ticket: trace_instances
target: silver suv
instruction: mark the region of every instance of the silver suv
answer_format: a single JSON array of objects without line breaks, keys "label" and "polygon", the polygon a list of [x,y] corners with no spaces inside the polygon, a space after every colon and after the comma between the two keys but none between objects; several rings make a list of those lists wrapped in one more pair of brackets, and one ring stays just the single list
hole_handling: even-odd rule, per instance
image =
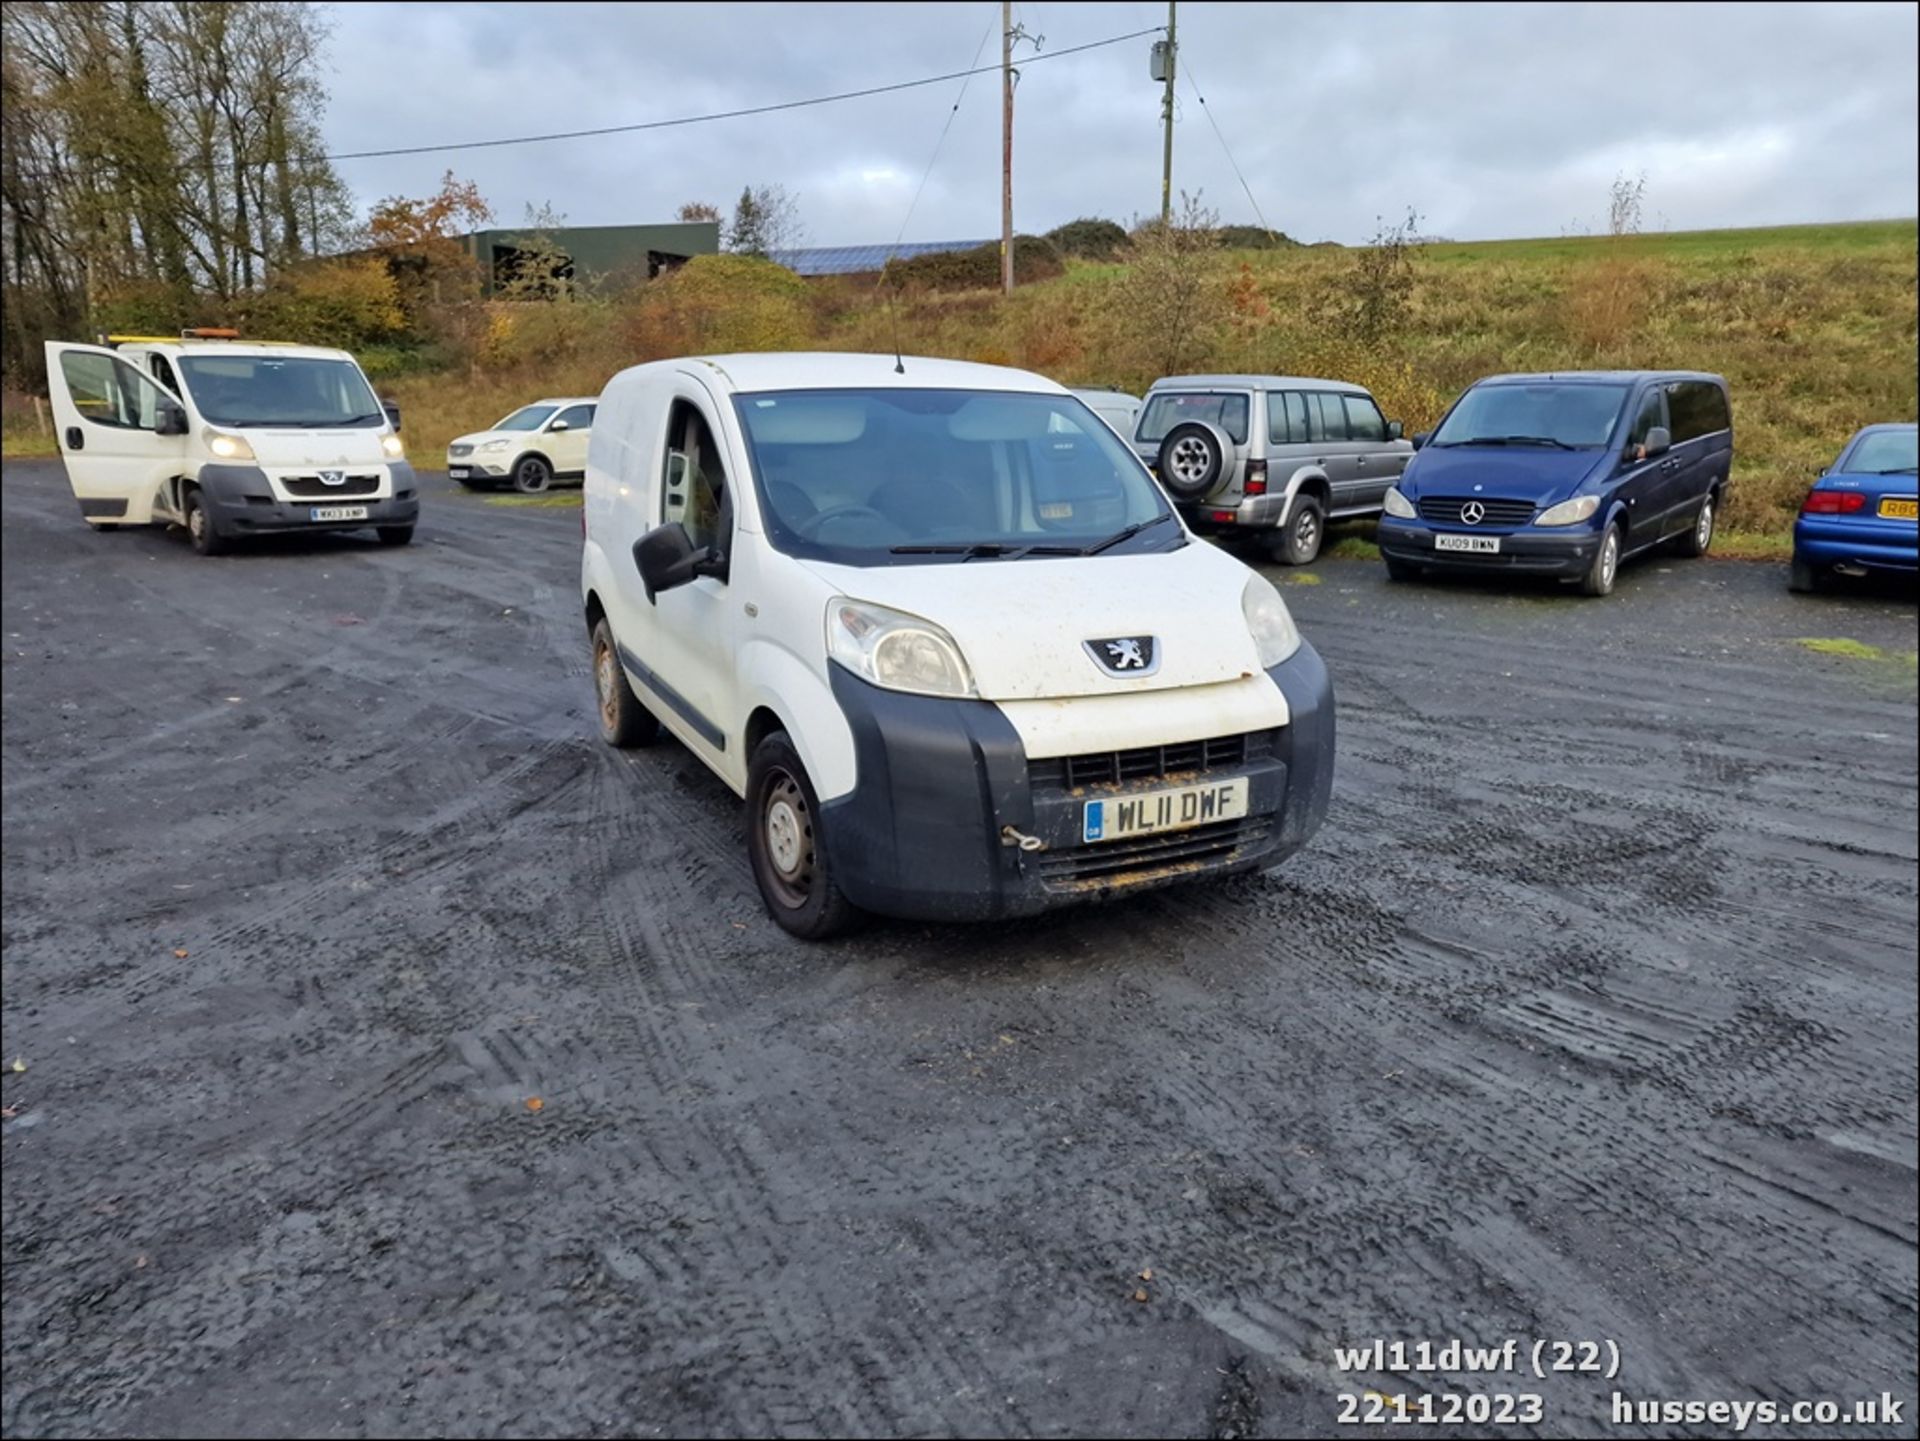
[{"label": "silver suv", "polygon": [[1255,531],[1275,559],[1287,564],[1306,564],[1318,557],[1328,521],[1375,515],[1414,452],[1399,422],[1388,422],[1365,387],[1333,380],[1259,375],[1202,375],[1163,378],[1150,388],[1134,430],[1133,444],[1195,529],[1220,533]]}]

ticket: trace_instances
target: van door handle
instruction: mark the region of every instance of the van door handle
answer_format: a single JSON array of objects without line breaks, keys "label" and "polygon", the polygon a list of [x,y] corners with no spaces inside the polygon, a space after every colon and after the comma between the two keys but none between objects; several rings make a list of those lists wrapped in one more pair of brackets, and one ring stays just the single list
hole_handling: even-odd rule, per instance
[{"label": "van door handle", "polygon": [[69,427],[66,432],[67,448],[72,451],[78,451],[84,449],[84,436],[80,427]]}]

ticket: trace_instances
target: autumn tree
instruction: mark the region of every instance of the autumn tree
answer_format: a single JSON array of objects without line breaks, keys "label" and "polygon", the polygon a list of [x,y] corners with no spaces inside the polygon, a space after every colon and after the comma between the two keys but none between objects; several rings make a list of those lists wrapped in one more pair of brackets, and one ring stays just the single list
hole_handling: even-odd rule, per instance
[{"label": "autumn tree", "polygon": [[704,202],[692,201],[681,205],[677,212],[677,220],[682,223],[704,223],[723,224],[724,217],[718,208]]},{"label": "autumn tree", "polygon": [[420,198],[390,196],[373,207],[367,231],[373,250],[386,261],[397,282],[401,306],[411,324],[418,324],[432,305],[474,298],[483,274],[479,257],[471,256],[462,241],[463,235],[484,225],[493,217],[491,209],[473,182],[461,181],[449,170],[434,194]]}]

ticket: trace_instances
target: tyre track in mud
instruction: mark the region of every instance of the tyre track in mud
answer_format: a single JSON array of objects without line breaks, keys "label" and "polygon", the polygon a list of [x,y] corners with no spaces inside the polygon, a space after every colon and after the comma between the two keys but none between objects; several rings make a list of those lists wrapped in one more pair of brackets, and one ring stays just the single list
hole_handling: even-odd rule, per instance
[{"label": "tyre track in mud", "polygon": [[[1797,1397],[1913,1388],[1914,689],[1910,670],[1807,655],[1796,637],[1837,633],[1911,652],[1913,606],[1874,600],[1809,610],[1749,566],[1630,566],[1610,603],[1383,584],[1372,566],[1328,563],[1288,596],[1340,689],[1342,764],[1327,830],[1281,873],[998,926],[880,925],[828,950],[789,941],[758,908],[733,797],[678,745],[615,755],[592,741],[573,514],[499,507],[432,489],[417,545],[404,553],[312,543],[216,572],[221,588],[265,585],[328,616],[391,579],[402,591],[292,687],[250,640],[244,604],[213,618],[273,726],[357,729],[372,742],[346,764],[202,742],[212,727],[145,736],[135,710],[55,760],[44,734],[101,632],[189,606],[213,565],[149,537],[79,535],[56,471],[9,465],[4,489],[6,610],[45,632],[6,650],[5,1033],[33,1069],[6,1081],[5,1149],[6,1379],[0,1426],[59,1435],[331,1428],[353,1434],[672,1430],[706,1434],[1206,1434],[1222,1406],[1278,1434],[1332,1435],[1337,1376],[1329,1347],[1369,1339],[1617,1338],[1631,1394]],[[220,680],[219,660],[157,676],[127,643],[93,684],[154,702]],[[1541,1435],[1583,1435],[1604,1422],[1601,1388],[1550,1382]],[[128,799],[107,835],[40,778],[52,763]],[[232,890],[171,892],[167,858],[202,866],[226,847]]]}]

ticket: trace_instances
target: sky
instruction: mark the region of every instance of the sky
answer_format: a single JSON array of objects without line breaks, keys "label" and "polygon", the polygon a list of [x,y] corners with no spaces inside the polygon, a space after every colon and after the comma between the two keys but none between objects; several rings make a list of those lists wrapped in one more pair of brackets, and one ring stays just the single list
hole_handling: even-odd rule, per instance
[{"label": "sky", "polygon": [[[1178,7],[1180,74],[1173,181],[1229,222],[1264,223],[1300,239],[1359,242],[1412,209],[1422,234],[1463,240],[1602,232],[1613,178],[1645,174],[1645,228],[1688,229],[1900,217],[1920,211],[1916,7],[1910,4],[1266,4],[1185,2]],[[362,4],[332,5],[325,140],[332,154],[620,125],[801,99],[998,64],[998,0],[950,3]],[[669,221],[682,202],[702,200],[728,211],[744,186],[779,183],[795,198],[808,245],[989,238],[1000,231],[1000,77],[996,73],[863,99],[653,132],[336,164],[359,201],[432,192],[447,169],[476,182],[505,226],[545,203],[572,225]],[[1014,153],[1015,226],[1036,233],[1083,215],[1128,221],[1159,209],[1162,88],[1150,79],[1148,36],[1055,59],[1021,46]],[[1166,4],[1023,2],[1014,17],[1049,53],[1166,23]]]}]

